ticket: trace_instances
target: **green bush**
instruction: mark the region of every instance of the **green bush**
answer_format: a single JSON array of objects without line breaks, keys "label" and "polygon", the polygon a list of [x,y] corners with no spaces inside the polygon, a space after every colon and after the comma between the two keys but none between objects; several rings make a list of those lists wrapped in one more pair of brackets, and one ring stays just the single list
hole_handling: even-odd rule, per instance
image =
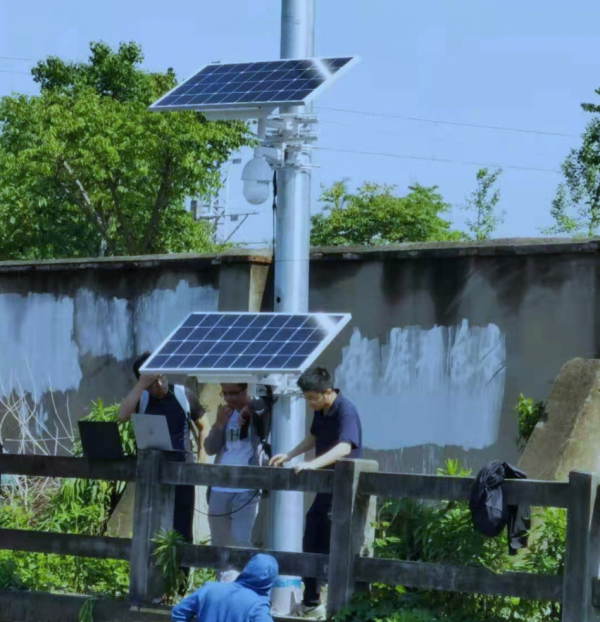
[{"label": "green bush", "polygon": [[[4,487],[0,504],[0,528],[6,528],[79,534],[101,535],[106,533],[108,521],[124,489],[125,483],[78,479],[64,479],[59,482],[28,479],[28,494],[17,494],[9,487]],[[129,580],[129,563],[120,560],[95,559],[22,552],[0,551],[0,588],[8,588],[67,593],[100,594],[118,598],[127,595]],[[86,419],[97,421],[107,421],[116,420],[118,405],[105,407],[100,399],[92,404],[91,412]],[[135,455],[135,444],[131,424],[119,424],[124,455]],[[82,455],[81,444],[76,442],[73,448],[74,455]]]},{"label": "green bush", "polygon": [[514,409],[517,414],[518,435],[517,440],[518,450],[523,451],[538,422],[546,419],[546,403],[542,401],[534,402],[531,398],[527,398],[520,394],[518,400],[518,402]]}]

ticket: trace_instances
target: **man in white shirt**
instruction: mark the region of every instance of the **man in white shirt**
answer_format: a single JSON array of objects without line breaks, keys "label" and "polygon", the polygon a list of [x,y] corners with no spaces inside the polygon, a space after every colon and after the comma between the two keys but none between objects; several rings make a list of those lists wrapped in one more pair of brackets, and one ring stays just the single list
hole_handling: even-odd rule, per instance
[{"label": "man in white shirt", "polygon": [[[210,456],[216,455],[215,464],[249,466],[268,462],[268,456],[263,459],[268,413],[266,406],[261,400],[252,400],[247,393],[247,384],[231,384],[225,383],[221,385],[225,403],[219,407],[216,420],[205,442],[206,453]],[[251,537],[259,506],[260,491],[243,489],[221,488],[216,487],[209,490],[209,521],[212,545],[225,546],[252,547]]]}]

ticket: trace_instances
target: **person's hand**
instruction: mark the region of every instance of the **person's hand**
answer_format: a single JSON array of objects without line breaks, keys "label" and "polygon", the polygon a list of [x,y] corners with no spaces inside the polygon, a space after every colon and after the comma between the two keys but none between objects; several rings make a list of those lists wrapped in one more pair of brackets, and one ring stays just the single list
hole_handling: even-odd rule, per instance
[{"label": "person's hand", "polygon": [[251,418],[252,414],[252,413],[251,409],[249,405],[245,405],[239,413],[238,419],[241,426],[242,426],[249,422]]},{"label": "person's hand", "polygon": [[147,375],[145,374],[140,376],[138,383],[141,388],[145,390],[149,388],[156,380],[159,376],[151,374]]},{"label": "person's hand", "polygon": [[289,461],[289,458],[287,454],[283,453],[282,454],[278,454],[272,457],[269,462],[269,466],[278,467]]},{"label": "person's hand", "polygon": [[217,427],[222,428],[226,427],[233,412],[232,408],[226,405],[221,405],[218,410],[216,419],[215,424]]},{"label": "person's hand", "polygon": [[295,464],[292,468],[295,473],[298,474],[303,471],[312,470],[314,469],[310,462],[300,462],[302,463]]}]

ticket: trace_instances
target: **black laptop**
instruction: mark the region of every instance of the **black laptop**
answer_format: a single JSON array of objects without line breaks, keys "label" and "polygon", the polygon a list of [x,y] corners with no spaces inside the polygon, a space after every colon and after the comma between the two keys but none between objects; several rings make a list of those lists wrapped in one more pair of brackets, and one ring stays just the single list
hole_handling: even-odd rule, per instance
[{"label": "black laptop", "polygon": [[117,422],[108,422],[78,421],[79,430],[84,456],[90,459],[118,459],[124,457]]}]

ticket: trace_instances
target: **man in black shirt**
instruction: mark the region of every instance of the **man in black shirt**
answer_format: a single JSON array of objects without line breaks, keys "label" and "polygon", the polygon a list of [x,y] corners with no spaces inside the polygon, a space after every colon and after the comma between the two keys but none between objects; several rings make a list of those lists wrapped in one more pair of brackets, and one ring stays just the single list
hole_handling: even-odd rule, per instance
[{"label": "man in black shirt", "polygon": [[[298,473],[304,470],[331,468],[338,461],[347,458],[360,459],[363,455],[361,422],[355,406],[338,391],[333,388],[333,382],[328,370],[318,367],[307,370],[299,379],[298,384],[306,401],[315,411],[309,435],[296,447],[287,454],[278,454],[270,460],[270,466],[281,466],[295,457],[315,448],[315,459],[294,465],[293,470]],[[328,554],[330,546],[332,494],[317,494],[313,503],[307,514],[303,543],[303,552]],[[313,578],[304,578],[303,612],[306,618],[325,618],[325,611],[321,601],[321,583]]]},{"label": "man in black shirt", "polygon": [[[197,448],[197,462],[205,462],[204,443],[206,432],[205,413],[196,396],[184,386],[169,384],[166,375],[140,375],[140,368],[149,357],[151,353],[145,353],[133,364],[133,370],[138,381],[127,397],[122,402],[118,416],[119,421],[129,421],[134,413],[165,416],[174,453],[169,455],[168,460],[193,462],[190,434],[194,437]],[[195,504],[195,488],[191,486],[176,486],[173,527],[187,542],[193,542],[193,523]],[[189,569],[183,569],[187,577]]]}]

